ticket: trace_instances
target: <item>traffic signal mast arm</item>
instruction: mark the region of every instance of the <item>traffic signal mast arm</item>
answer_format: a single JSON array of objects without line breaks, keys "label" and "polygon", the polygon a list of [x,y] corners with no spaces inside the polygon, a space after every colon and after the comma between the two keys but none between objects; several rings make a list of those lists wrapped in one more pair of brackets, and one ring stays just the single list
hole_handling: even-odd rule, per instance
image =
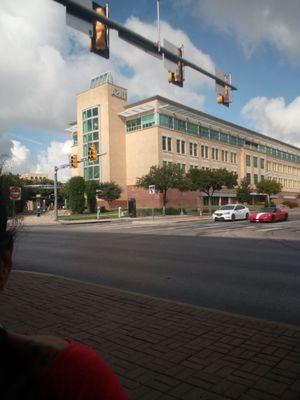
[{"label": "traffic signal mast arm", "polygon": [[92,23],[97,21],[105,25],[111,29],[117,30],[120,38],[149,53],[160,58],[164,57],[165,58],[172,62],[177,63],[181,62],[183,66],[189,67],[205,75],[214,80],[218,84],[225,87],[228,87],[232,90],[237,90],[237,88],[225,80],[207,71],[190,61],[171,52],[165,48],[135,32],[129,29],[107,17],[92,10],[90,10],[72,0],[53,0],[67,7],[69,13],[87,22]]}]

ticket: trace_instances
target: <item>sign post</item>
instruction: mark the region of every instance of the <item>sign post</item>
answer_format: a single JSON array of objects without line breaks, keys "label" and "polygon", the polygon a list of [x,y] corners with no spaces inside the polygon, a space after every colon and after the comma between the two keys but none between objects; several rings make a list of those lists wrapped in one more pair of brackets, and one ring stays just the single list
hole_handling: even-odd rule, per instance
[{"label": "sign post", "polygon": [[21,187],[13,186],[12,185],[9,189],[9,197],[13,202],[13,218],[15,218],[15,201],[17,201],[21,200],[22,195],[22,191]]},{"label": "sign post", "polygon": [[[150,196],[154,196],[156,194],[155,189],[155,185],[149,185],[149,194]],[[152,212],[152,218],[154,221],[154,199],[153,197]]]}]

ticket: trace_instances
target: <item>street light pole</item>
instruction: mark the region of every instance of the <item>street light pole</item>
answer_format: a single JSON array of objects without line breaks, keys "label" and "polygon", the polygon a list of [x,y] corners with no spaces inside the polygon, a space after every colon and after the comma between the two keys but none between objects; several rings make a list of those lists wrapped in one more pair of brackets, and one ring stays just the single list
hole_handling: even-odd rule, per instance
[{"label": "street light pole", "polygon": [[58,168],[56,165],[54,168],[54,220],[57,221],[58,221],[58,209],[57,192],[57,176]]}]

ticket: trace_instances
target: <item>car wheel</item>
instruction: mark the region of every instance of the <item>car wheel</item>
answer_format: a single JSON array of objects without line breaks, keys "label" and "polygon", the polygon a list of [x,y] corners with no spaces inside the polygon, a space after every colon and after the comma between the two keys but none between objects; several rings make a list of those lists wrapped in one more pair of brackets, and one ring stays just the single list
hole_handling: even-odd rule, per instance
[{"label": "car wheel", "polygon": [[236,217],[234,213],[233,213],[231,217],[231,221],[235,221]]},{"label": "car wheel", "polygon": [[245,218],[245,220],[248,220],[249,216],[249,213],[246,213]]}]

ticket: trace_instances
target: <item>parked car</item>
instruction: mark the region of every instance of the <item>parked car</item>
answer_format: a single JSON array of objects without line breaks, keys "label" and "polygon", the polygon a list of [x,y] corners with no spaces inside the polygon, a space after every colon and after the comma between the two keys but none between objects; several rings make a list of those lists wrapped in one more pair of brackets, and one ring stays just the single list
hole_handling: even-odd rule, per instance
[{"label": "parked car", "polygon": [[241,204],[228,204],[221,207],[217,210],[214,212],[212,217],[214,221],[228,220],[232,221],[237,220],[247,220],[249,216],[250,212],[248,208]]},{"label": "parked car", "polygon": [[261,209],[258,213],[252,213],[250,216],[249,221],[253,223],[254,222],[267,222],[286,221],[288,218],[288,212],[286,211],[280,210],[279,208],[275,207],[266,207]]}]

